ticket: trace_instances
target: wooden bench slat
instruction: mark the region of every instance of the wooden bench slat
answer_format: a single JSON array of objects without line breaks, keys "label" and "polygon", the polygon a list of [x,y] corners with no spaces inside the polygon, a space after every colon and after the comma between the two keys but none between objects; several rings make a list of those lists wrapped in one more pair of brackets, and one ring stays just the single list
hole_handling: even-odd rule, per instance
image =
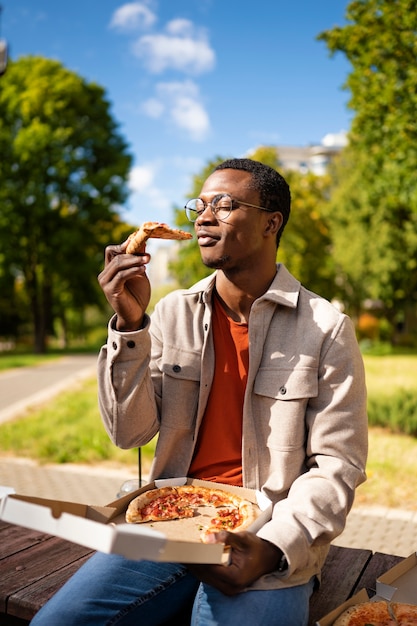
[{"label": "wooden bench slat", "polygon": [[354,591],[354,593],[364,588],[368,591],[369,596],[375,595],[376,590],[375,588],[377,579],[383,574],[405,558],[402,557],[380,553],[374,553],[368,566],[360,578]]},{"label": "wooden bench slat", "polygon": [[0,612],[6,613],[8,598],[20,590],[71,563],[92,551],[86,548],[55,537],[47,537],[45,540],[0,561]]},{"label": "wooden bench slat", "polygon": [[30,621],[36,613],[64,584],[81,566],[93,554],[92,552],[78,559],[69,565],[61,569],[43,577],[27,587],[18,591],[9,597],[7,607],[8,615],[12,615]]},{"label": "wooden bench slat", "polygon": [[345,548],[331,545],[322,573],[322,579],[320,588],[315,591],[312,596],[310,602],[310,610],[309,625],[312,626],[320,619],[350,597],[358,582],[372,555],[372,551],[353,548]]},{"label": "wooden bench slat", "polygon": [[50,537],[44,533],[13,525],[7,525],[3,523],[2,527],[0,529],[0,560],[8,557],[34,545],[36,543],[41,543]]}]

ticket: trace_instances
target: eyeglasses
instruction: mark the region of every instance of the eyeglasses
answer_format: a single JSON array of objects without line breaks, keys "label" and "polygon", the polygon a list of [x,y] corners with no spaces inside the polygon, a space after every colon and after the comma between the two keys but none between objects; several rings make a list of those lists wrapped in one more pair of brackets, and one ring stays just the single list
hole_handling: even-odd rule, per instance
[{"label": "eyeglasses", "polygon": [[239,208],[240,205],[254,208],[269,212],[270,210],[260,206],[251,204],[240,200],[234,199],[227,193],[222,193],[215,196],[209,203],[200,198],[195,198],[188,201],[184,207],[186,215],[189,221],[195,222],[200,215],[210,206],[212,213],[218,220],[223,221],[227,220],[233,210]]}]

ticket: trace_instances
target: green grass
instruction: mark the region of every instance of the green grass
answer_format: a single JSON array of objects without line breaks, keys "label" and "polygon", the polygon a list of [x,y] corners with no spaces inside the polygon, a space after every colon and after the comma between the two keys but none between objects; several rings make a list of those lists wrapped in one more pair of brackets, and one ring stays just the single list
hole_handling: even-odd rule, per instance
[{"label": "green grass", "polygon": [[[78,384],[76,388],[61,394],[43,406],[25,413],[23,417],[0,425],[0,450],[17,456],[36,459],[42,463],[80,463],[93,464],[104,462],[132,465],[137,464],[137,450],[120,450],[111,442],[102,424],[97,405],[97,384],[95,378]],[[143,448],[143,459],[145,472],[153,455],[154,443]]]},{"label": "green grass", "polygon": [[364,355],[364,361],[365,365],[367,386],[369,395],[390,395],[402,389],[412,389],[417,391],[417,355],[402,355],[374,356]]},{"label": "green grass", "polygon": [[27,353],[23,354],[13,353],[0,354],[0,371],[1,371],[28,366],[37,366],[48,361],[59,358],[59,355],[55,354],[49,354],[41,356]]},{"label": "green grass", "polygon": [[411,436],[391,433],[384,429],[369,427],[369,454],[367,468],[367,481],[357,489],[355,505],[375,505],[412,510],[416,510],[415,481],[417,474],[417,439]]}]

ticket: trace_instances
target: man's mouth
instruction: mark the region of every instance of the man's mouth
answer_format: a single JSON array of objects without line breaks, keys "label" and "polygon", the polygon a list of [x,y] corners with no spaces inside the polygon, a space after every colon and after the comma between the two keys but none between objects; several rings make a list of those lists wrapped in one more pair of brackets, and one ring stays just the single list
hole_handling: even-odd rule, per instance
[{"label": "man's mouth", "polygon": [[211,246],[215,244],[219,239],[219,238],[214,236],[209,232],[204,230],[200,230],[197,234],[198,242],[199,246]]}]

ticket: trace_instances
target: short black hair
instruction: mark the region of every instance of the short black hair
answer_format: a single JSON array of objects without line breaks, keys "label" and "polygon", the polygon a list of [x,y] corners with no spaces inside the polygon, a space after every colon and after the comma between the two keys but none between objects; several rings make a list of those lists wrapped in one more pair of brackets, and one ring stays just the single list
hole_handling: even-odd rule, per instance
[{"label": "short black hair", "polygon": [[248,172],[252,175],[252,187],[258,191],[260,195],[260,203],[263,207],[272,212],[279,211],[283,217],[283,223],[277,234],[277,238],[276,242],[278,247],[281,236],[290,216],[291,200],[290,188],[288,184],[281,174],[271,167],[260,162],[247,158],[232,158],[220,163],[214,170],[230,169],[241,170]]}]

